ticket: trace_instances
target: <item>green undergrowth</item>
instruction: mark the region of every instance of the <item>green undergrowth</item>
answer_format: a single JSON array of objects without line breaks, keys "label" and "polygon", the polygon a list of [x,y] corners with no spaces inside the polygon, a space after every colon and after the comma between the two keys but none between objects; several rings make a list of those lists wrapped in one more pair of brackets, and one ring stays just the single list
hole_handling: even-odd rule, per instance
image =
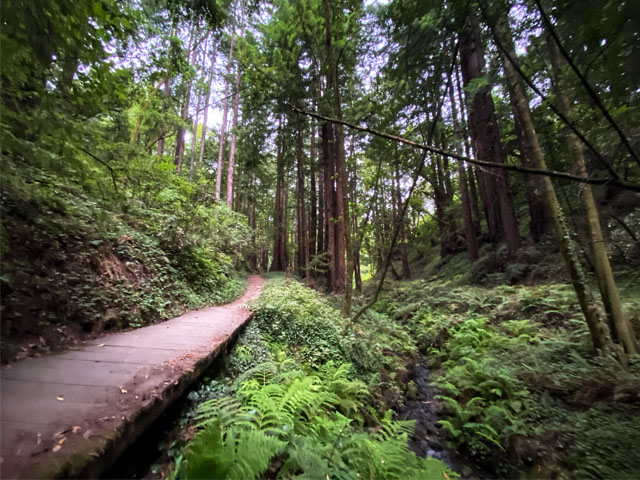
[{"label": "green undergrowth", "polygon": [[[375,306],[376,310],[404,324],[415,338],[420,349],[426,353],[434,370],[433,378],[440,391],[438,407],[442,416],[441,424],[448,434],[450,445],[465,457],[470,458],[487,470],[506,477],[555,478],[639,478],[640,474],[637,453],[640,449],[640,365],[633,363],[626,372],[614,360],[593,356],[588,330],[580,313],[570,286],[561,284],[531,286],[457,287],[415,281],[394,284]],[[637,314],[636,298],[626,296],[626,306],[632,317]]]},{"label": "green undergrowth", "polygon": [[276,277],[268,280],[260,297],[252,306],[255,316],[226,359],[226,377],[205,382],[200,390],[192,393],[193,407],[184,417],[184,424],[197,425],[197,432],[176,459],[173,478],[403,478],[438,479],[456,476],[439,460],[419,458],[408,449],[407,440],[413,429],[413,422],[394,420],[391,409],[399,400],[406,383],[407,368],[417,352],[407,332],[382,314],[367,316],[362,325],[348,332],[341,314],[322,295],[293,280]]},{"label": "green undergrowth", "polygon": [[2,273],[0,277],[2,297],[2,358],[4,362],[50,348],[64,348],[84,335],[138,327],[173,316],[185,310],[212,304],[226,303],[241,294],[245,287],[242,251],[249,236],[246,218],[215,202],[193,202],[207,189],[206,185],[195,185],[173,174],[172,165],[156,157],[155,162],[133,159],[130,167],[147,171],[146,180],[128,189],[122,184],[116,194],[109,178],[89,164],[83,174],[75,170],[54,173],[51,169],[7,160],[2,166],[2,226],[1,231]]}]

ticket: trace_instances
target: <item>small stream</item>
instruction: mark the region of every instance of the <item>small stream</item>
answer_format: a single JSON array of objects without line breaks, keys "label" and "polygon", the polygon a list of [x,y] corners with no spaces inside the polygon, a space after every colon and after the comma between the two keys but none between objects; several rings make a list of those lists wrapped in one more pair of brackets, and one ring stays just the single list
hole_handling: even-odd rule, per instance
[{"label": "small stream", "polygon": [[414,433],[409,439],[409,448],[419,456],[424,457],[432,457],[440,460],[456,471],[460,470],[446,447],[446,442],[442,428],[437,422],[439,418],[436,412],[434,397],[439,393],[428,377],[431,373],[427,365],[427,357],[420,357],[416,365],[414,382],[416,386],[415,398],[406,400],[405,405],[398,410],[398,420],[416,420]]},{"label": "small stream", "polygon": [[[225,370],[225,355],[214,362],[198,381],[177,401],[123,454],[121,458],[104,473],[101,478],[114,479],[155,479],[162,478],[161,471],[151,471],[154,466],[160,470],[171,462],[167,454],[167,449],[171,442],[184,436],[184,422],[185,414],[193,404],[192,392],[197,392],[213,379],[224,382]],[[397,418],[401,420],[416,420],[414,433],[409,439],[409,448],[419,456],[436,458],[442,461],[455,471],[459,473],[470,470],[447,450],[444,432],[438,422],[435,397],[439,392],[429,379],[430,372],[426,357],[420,357],[416,363],[414,381],[416,388],[414,398],[408,399],[398,412]]]}]

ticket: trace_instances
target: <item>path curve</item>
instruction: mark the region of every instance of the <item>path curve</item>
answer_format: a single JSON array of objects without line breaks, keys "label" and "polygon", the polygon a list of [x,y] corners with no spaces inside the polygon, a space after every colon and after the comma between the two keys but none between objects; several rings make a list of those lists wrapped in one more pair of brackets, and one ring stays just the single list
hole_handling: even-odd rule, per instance
[{"label": "path curve", "polygon": [[264,280],[253,274],[248,280],[248,286],[242,297],[229,304],[189,312],[167,321],[127,332],[107,335],[87,343],[84,347],[61,354],[25,359],[2,368],[0,380],[0,478],[42,478],[80,476],[96,476],[128,447],[137,436],[177,399],[226,348],[231,339],[250,318],[247,302],[260,294]]}]

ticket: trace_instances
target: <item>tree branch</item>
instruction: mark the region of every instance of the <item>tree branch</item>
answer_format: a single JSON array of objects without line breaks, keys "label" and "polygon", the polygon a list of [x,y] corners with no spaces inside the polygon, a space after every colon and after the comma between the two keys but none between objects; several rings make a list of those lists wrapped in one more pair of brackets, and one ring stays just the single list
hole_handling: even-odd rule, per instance
[{"label": "tree branch", "polygon": [[595,103],[611,126],[616,132],[634,160],[640,165],[640,159],[632,147],[628,139],[617,124],[608,111],[593,88],[575,64],[564,47],[557,33],[543,7],[540,0],[534,0],[542,17],[543,22],[557,45],[560,52],[572,69],[589,95]]},{"label": "tree branch", "polygon": [[478,2],[496,45],[504,54],[504,56],[514,68],[526,83],[538,96],[544,102],[548,104],[550,109],[554,112],[569,129],[571,129],[584,145],[590,150],[613,177],[619,178],[619,176],[604,158],[568,118],[551,102],[547,98],[542,92],[521,69],[519,64],[512,57],[510,53],[504,47],[496,31],[482,2]]},{"label": "tree branch", "polygon": [[582,183],[593,185],[609,186],[636,192],[640,192],[640,185],[622,181],[618,177],[612,178],[584,178],[564,172],[552,170],[542,170],[538,169],[506,164],[501,164],[474,159],[469,157],[420,143],[398,136],[380,132],[370,128],[359,126],[354,124],[301,109],[287,102],[287,106],[296,112],[321,120],[342,125],[352,129],[408,145],[415,148],[428,152],[460,160],[476,165],[493,168],[498,168],[521,173],[536,175],[541,175]]},{"label": "tree branch", "polygon": [[106,162],[95,155],[84,148],[80,146],[76,147],[92,158],[106,167],[109,171],[111,175],[112,180],[115,192],[118,194],[118,190],[116,182],[115,173],[114,169]]}]

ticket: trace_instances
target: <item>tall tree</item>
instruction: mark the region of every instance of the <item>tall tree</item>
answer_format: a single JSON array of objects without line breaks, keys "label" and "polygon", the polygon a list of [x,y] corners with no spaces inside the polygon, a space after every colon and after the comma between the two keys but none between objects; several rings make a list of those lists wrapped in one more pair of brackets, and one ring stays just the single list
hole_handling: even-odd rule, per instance
[{"label": "tall tree", "polygon": [[284,134],[282,122],[282,114],[278,121],[277,139],[276,137],[277,149],[276,160],[277,164],[276,183],[274,214],[274,227],[273,256],[270,271],[285,271],[288,265],[287,248],[286,223],[286,203],[285,162],[283,149],[284,145]]},{"label": "tall tree", "polygon": [[303,141],[304,129],[303,120],[301,115],[297,115],[296,154],[296,166],[297,172],[296,195],[297,227],[298,261],[299,273],[308,278],[310,274],[309,265],[309,258],[310,254],[308,225],[307,220],[305,202],[305,176],[303,148]]},{"label": "tall tree", "polygon": [[[183,98],[180,117],[182,121],[179,125],[176,136],[176,141],[174,157],[174,163],[178,172],[182,171],[183,162],[185,147],[185,141],[184,137],[186,129],[185,124],[188,119],[191,96],[191,92],[194,78],[190,76],[187,82],[187,87]],[[192,24],[189,35],[189,46],[187,51],[191,53],[189,57],[189,64],[193,65],[196,57],[197,47],[200,42],[197,40],[198,30],[198,26],[195,20]]]},{"label": "tall tree", "polygon": [[[500,164],[504,164],[504,159],[498,123],[489,85],[484,82],[484,71],[485,62],[478,22],[473,14],[467,14],[460,38],[461,64],[462,76],[465,87],[471,91],[471,104],[469,116],[469,128],[477,156],[480,160]],[[509,253],[514,255],[520,244],[518,225],[512,198],[509,191],[504,170],[497,168],[480,170],[478,178],[491,242],[505,241]]]},{"label": "tall tree", "polygon": [[[458,160],[458,179],[461,198],[466,244],[469,255],[472,260],[479,259],[477,233],[473,223],[471,202],[465,167],[463,160]],[[461,149],[460,145],[463,141],[464,134],[461,129],[459,124],[457,107],[454,95],[454,87],[451,72],[448,75],[448,84],[449,98],[451,109],[451,113],[454,130],[457,138],[455,145],[456,152],[460,153]]]},{"label": "tall tree", "polygon": [[[583,182],[580,186],[580,198],[587,217],[589,230],[594,257],[594,269],[598,285],[611,330],[623,346],[627,354],[632,355],[637,353],[636,342],[621,303],[618,289],[616,285],[600,223],[600,219],[591,187]],[[558,109],[569,119],[571,107],[566,91],[567,87],[564,78],[564,71],[556,43],[552,41],[548,41],[550,57],[555,83],[555,90]],[[578,175],[584,178],[588,177],[588,173],[582,144],[574,132],[566,129],[565,139],[575,169]],[[514,53],[510,52],[511,58],[515,57]]]},{"label": "tall tree", "polygon": [[[235,165],[235,161],[237,134],[240,97],[241,69],[240,63],[238,60],[236,67],[236,71],[233,98],[233,113],[232,132],[229,156],[227,182],[226,204],[231,208],[233,207],[233,196]],[[241,23],[240,38],[244,37],[245,25],[244,26],[245,20],[244,8],[241,6]]]},{"label": "tall tree", "polygon": [[208,76],[206,95],[204,106],[203,123],[200,142],[198,165],[202,165],[204,158],[206,140],[208,115],[210,106],[210,101],[213,81],[215,70],[215,64],[217,53],[218,38],[216,38],[211,56],[209,78]]},{"label": "tall tree", "polygon": [[[551,180],[548,176],[541,176],[541,182],[542,194],[547,208],[553,221],[557,243],[566,265],[583,314],[587,322],[595,349],[601,352],[610,352],[612,348],[611,338],[607,325],[601,316],[578,257],[578,247],[574,242],[566,223]],[[493,29],[494,38],[503,46],[501,50],[502,63],[515,111],[525,139],[531,160],[537,169],[547,170],[547,167],[535,128],[524,83],[516,69],[517,59],[506,13],[504,9],[499,12],[498,27]]]},{"label": "tall tree", "polygon": [[215,190],[215,199],[221,199],[222,178],[224,166],[224,151],[226,135],[227,121],[229,106],[229,90],[231,85],[231,81],[229,77],[231,71],[233,60],[234,45],[236,40],[235,28],[234,26],[231,35],[226,69],[224,94],[223,103],[223,109],[219,139],[219,144]]}]

